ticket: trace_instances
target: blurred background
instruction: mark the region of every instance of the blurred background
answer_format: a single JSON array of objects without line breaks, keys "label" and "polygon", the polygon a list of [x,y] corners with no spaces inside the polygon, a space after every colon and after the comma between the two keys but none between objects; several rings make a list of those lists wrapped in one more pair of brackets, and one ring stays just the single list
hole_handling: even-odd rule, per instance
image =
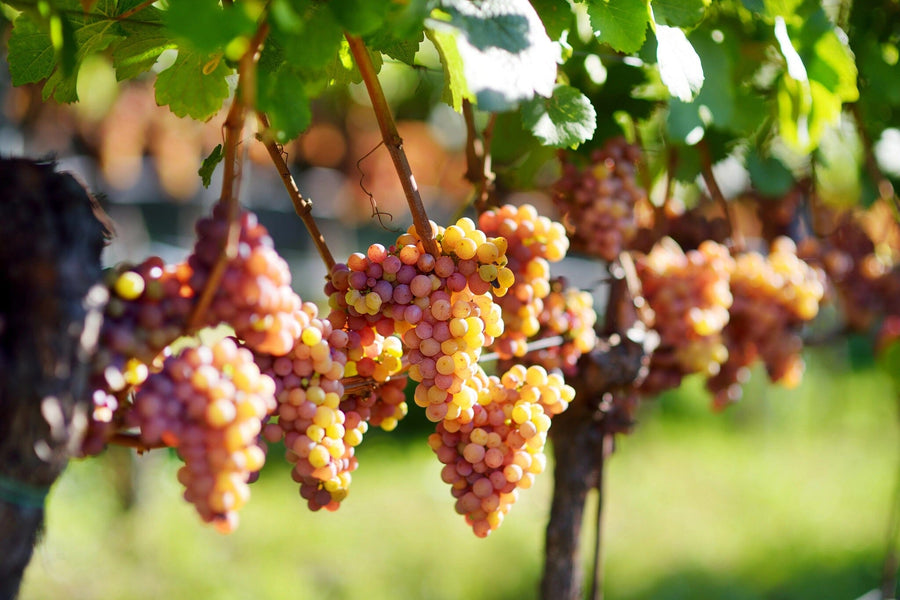
[{"label": "blurred background", "polygon": [[[741,402],[716,415],[700,382],[689,380],[680,390],[643,405],[634,434],[619,439],[608,469],[603,519],[607,599],[693,598],[754,599],[858,598],[879,585],[900,458],[896,397],[864,346],[851,341],[807,351],[808,372],[800,388],[788,392],[767,384],[761,373],[751,379]],[[309,513],[275,447],[235,533],[225,537],[200,523],[175,480],[178,458],[160,450],[141,456],[117,447],[96,458],[73,462],[50,495],[46,533],[26,574],[22,598],[117,599],[183,598],[352,599],[535,599],[542,570],[544,533],[552,492],[550,471],[521,496],[502,527],[485,540],[477,539],[454,509],[448,487],[439,480],[440,465],[424,441],[431,428],[415,408],[392,434],[372,430],[358,452],[360,462],[349,497],[336,513]],[[204,125],[178,118],[156,105],[149,81],[119,87],[108,62],[91,59],[83,67],[78,83],[91,91],[80,104],[64,107],[40,102],[40,87],[11,88],[5,62],[0,64],[0,154],[55,158],[100,195],[119,232],[103,257],[107,265],[158,255],[173,263],[189,254],[193,223],[218,197],[219,179],[204,189],[197,174],[202,160],[222,139],[222,114]],[[362,89],[354,87],[316,103],[312,129],[285,149],[302,194],[312,199],[316,218],[337,260],[376,241],[387,243],[409,224],[403,197]],[[431,219],[444,223],[463,206],[471,189],[463,179],[465,130],[462,118],[440,102],[439,78],[430,68],[399,69],[387,62],[381,75]],[[263,148],[248,135],[240,201],[258,214],[292,268],[296,289],[305,300],[321,302],[324,269]],[[516,167],[533,181],[553,181],[551,151]],[[601,277],[601,267],[570,261],[557,270],[588,286]],[[546,195],[509,192],[505,200],[548,206]],[[584,558],[589,562],[591,535],[586,535]]]}]

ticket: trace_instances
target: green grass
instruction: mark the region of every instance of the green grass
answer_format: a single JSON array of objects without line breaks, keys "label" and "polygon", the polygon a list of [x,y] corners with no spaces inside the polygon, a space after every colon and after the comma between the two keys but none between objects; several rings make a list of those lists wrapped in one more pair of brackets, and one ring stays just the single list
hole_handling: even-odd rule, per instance
[{"label": "green grass", "polygon": [[[605,520],[606,587],[608,599],[852,599],[878,586],[886,525],[900,447],[894,403],[886,379],[870,369],[847,371],[841,356],[820,353],[802,387],[789,393],[752,380],[745,401],[722,414],[711,414],[696,382],[645,407],[634,435],[621,440],[608,468]],[[309,513],[284,467],[267,468],[242,513],[239,531],[224,537],[199,523],[174,481],[175,461],[159,452],[139,458],[139,502],[124,512],[116,497],[109,457],[73,463],[50,496],[47,534],[26,574],[22,600],[50,598],[124,600],[171,598],[251,599],[535,599],[541,570],[543,538],[551,492],[549,472],[521,497],[501,528],[484,541],[476,538],[452,508],[452,500],[424,439],[397,442],[381,435],[363,446],[350,497],[337,513]]]}]

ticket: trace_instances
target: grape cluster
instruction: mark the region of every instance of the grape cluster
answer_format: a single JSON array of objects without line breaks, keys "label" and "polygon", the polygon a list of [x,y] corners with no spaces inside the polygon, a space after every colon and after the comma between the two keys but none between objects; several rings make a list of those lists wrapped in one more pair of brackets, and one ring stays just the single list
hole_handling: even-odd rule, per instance
[{"label": "grape cluster", "polygon": [[638,226],[635,216],[635,205],[646,197],[646,192],[635,181],[636,164],[640,159],[640,149],[636,146],[628,144],[624,138],[618,137],[607,141],[602,148],[594,151],[589,164],[582,168],[562,156],[562,176],[553,186],[553,200],[569,228],[572,250],[611,261],[624,249],[628,247],[637,232]]},{"label": "grape cluster", "polygon": [[126,265],[106,271],[106,284],[110,291],[110,299],[105,309],[98,350],[94,357],[91,378],[93,409],[88,420],[88,427],[80,450],[83,455],[99,454],[105,447],[106,441],[116,428],[127,403],[122,401],[130,388],[144,382],[149,372],[148,367],[161,355],[168,345],[184,333],[194,304],[194,291],[190,286],[191,268],[185,263],[167,265],[160,257],[150,257],[135,267]]},{"label": "grape cluster", "polygon": [[150,376],[136,393],[128,424],[139,427],[142,442],[149,447],[163,445],[175,448],[185,463],[178,473],[178,480],[185,488],[184,498],[193,504],[204,521],[214,523],[221,532],[231,532],[237,525],[237,512],[250,497],[247,482],[251,473],[260,470],[265,460],[265,453],[257,443],[262,421],[275,407],[275,385],[271,378],[261,373],[250,351],[240,347],[232,338],[225,338],[214,345],[186,348],[179,355],[166,358],[161,371]]},{"label": "grape cluster", "polygon": [[[300,324],[297,317],[302,302],[290,287],[291,277],[287,263],[278,255],[265,227],[259,223],[252,212],[242,212],[236,224],[239,228],[235,255],[229,258],[206,315],[205,325],[214,326],[224,322],[231,326],[239,338],[253,350],[276,355],[285,355],[300,335]],[[188,262],[193,272],[190,283],[192,288],[198,292],[204,289],[229,237],[229,225],[226,206],[217,203],[211,217],[201,219],[196,223],[197,240]]]},{"label": "grape cluster", "polygon": [[560,336],[564,339],[561,343],[532,350],[524,355],[523,362],[530,364],[538,364],[549,370],[559,369],[567,375],[574,375],[577,370],[577,364],[580,357],[594,348],[597,342],[595,327],[597,320],[597,314],[594,308],[594,298],[590,293],[568,285],[564,278],[556,278],[550,281],[550,292],[543,302],[543,308],[538,317],[540,328],[538,335],[532,339],[537,340]]},{"label": "grape cluster", "polygon": [[301,332],[291,350],[284,356],[256,353],[256,360],[263,372],[268,374],[275,380],[275,396],[277,401],[276,420],[266,424],[263,430],[263,438],[270,443],[284,441],[288,461],[293,465],[292,476],[300,485],[300,493],[311,510],[336,510],[349,491],[352,472],[359,466],[353,450],[361,441],[368,426],[364,420],[341,409],[341,399],[344,393],[343,379],[347,360],[346,349],[349,337],[345,331],[335,330],[329,320],[319,318],[317,305],[305,301],[298,315]]},{"label": "grape cluster", "polygon": [[451,493],[456,499],[456,511],[464,516],[476,535],[484,538],[499,526],[518,496],[518,490],[531,488],[535,476],[544,470],[547,461],[543,451],[552,416],[565,410],[574,397],[574,390],[565,384],[560,374],[548,374],[541,366],[523,367],[517,365],[499,377],[486,375],[479,369],[468,383],[478,396],[471,420],[462,424],[459,420],[438,422],[435,433],[429,435],[429,444],[444,467],[441,472],[442,479],[451,486]]},{"label": "grape cluster", "polygon": [[558,262],[564,258],[569,244],[565,229],[561,224],[539,215],[536,209],[528,204],[517,207],[507,204],[495,210],[487,210],[479,216],[479,228],[488,235],[504,237],[507,242],[507,266],[515,276],[515,280],[507,293],[496,299],[502,310],[502,316],[505,326],[503,334],[496,339],[494,347],[501,358],[522,357],[527,349],[527,340],[538,333],[540,326],[539,316],[543,309],[543,300],[550,292],[550,262]]},{"label": "grape cluster", "polygon": [[804,368],[801,352],[803,344],[798,332],[798,327],[816,316],[825,288],[824,272],[810,266],[797,256],[796,246],[789,238],[782,237],[773,240],[768,257],[753,251],[736,256],[734,270],[731,277],[731,290],[734,300],[730,310],[730,319],[723,332],[723,337],[728,349],[728,357],[719,372],[708,379],[707,387],[714,395],[714,406],[721,407],[740,398],[741,390],[740,386],[749,376],[748,367],[757,359],[762,359],[771,380],[789,387],[799,384]]},{"label": "grape cluster", "polygon": [[729,279],[734,269],[734,261],[726,247],[711,241],[703,242],[698,249],[685,252],[670,238],[664,238],[647,254],[637,256],[635,263],[644,297],[655,316],[653,326],[660,335],[660,345],[652,355],[649,374],[641,385],[641,391],[648,396],[679,386],[684,375],[694,373],[714,375],[729,355],[720,333],[728,322],[732,298],[729,288]]},{"label": "grape cluster", "polygon": [[503,332],[502,311],[488,292],[503,296],[514,281],[512,271],[506,267],[506,241],[502,238],[488,238],[468,217],[445,229],[433,226],[437,230],[438,256],[429,254],[413,228],[398,237],[396,244],[388,248],[378,244],[371,245],[366,252],[352,254],[346,264],[335,265],[326,288],[332,310],[329,318],[334,326],[360,335],[363,340],[379,335],[399,334],[407,351],[410,377],[418,383],[415,394],[417,404],[425,408],[427,417],[434,422],[449,419],[471,420],[477,395],[464,383],[474,375],[482,348]]},{"label": "grape cluster", "polygon": [[897,298],[898,286],[892,284],[890,271],[879,257],[875,244],[858,219],[848,213],[841,216],[833,230],[823,238],[806,238],[799,244],[798,253],[806,261],[823,269],[831,285],[829,291],[841,306],[844,319],[851,328],[860,331],[867,330],[879,315],[885,312],[899,314],[888,306]]}]

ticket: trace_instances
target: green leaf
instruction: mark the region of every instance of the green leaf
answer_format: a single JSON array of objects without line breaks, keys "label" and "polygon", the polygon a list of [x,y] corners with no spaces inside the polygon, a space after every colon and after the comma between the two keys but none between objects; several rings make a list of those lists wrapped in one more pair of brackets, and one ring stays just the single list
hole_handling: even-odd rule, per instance
[{"label": "green leaf", "polygon": [[800,29],[789,28],[792,39],[796,40],[799,47],[799,54],[806,68],[809,79],[817,81],[844,101],[851,102],[858,100],[857,78],[858,74],[854,58],[848,47],[841,41],[834,27],[823,10],[819,8],[810,15],[806,16]]},{"label": "green leaf", "polygon": [[35,83],[47,78],[51,75],[56,65],[56,54],[46,32],[39,29],[30,15],[23,13],[16,18],[8,44],[8,62],[13,85],[17,86],[30,83]]},{"label": "green leaf", "polygon": [[572,7],[567,0],[532,0],[532,4],[544,25],[548,36],[553,40],[559,40],[564,32],[574,25],[574,17]]},{"label": "green leaf", "polygon": [[[176,47],[175,43],[163,26],[163,12],[151,6],[140,10],[140,23],[133,23],[127,20],[121,21],[121,27],[126,37],[114,45],[112,51],[113,62],[116,72],[116,76],[119,81],[131,79],[152,68],[163,51]],[[128,9],[120,4],[119,9],[120,14]]]},{"label": "green leaf", "polygon": [[670,91],[671,95],[685,102],[690,102],[697,94],[703,85],[704,77],[702,65],[699,57],[681,29],[658,24],[656,28],[657,46],[657,60],[662,81]]},{"label": "green leaf", "polygon": [[275,72],[260,81],[260,88],[258,98],[259,108],[267,114],[270,121],[271,131],[278,143],[285,143],[297,137],[309,126],[312,117],[309,101],[305,90],[306,78],[289,65],[285,63]]},{"label": "green leaf", "polygon": [[475,98],[469,91],[466,80],[464,64],[456,43],[456,37],[452,32],[428,31],[427,35],[439,52],[444,76],[444,87],[441,99],[459,113],[462,109],[463,100],[467,99],[474,102]]},{"label": "green leaf", "polygon": [[228,51],[230,58],[235,60],[240,57],[241,44],[229,47],[235,39],[251,37],[256,29],[256,20],[250,12],[248,3],[236,3],[233,7],[225,8],[220,6],[218,0],[169,0],[169,8],[165,13],[165,23],[170,32],[184,40],[194,50],[201,53],[224,52]]},{"label": "green leaf", "polygon": [[550,98],[537,97],[522,106],[522,124],[533,133],[544,145],[560,148],[577,146],[591,138],[596,130],[596,111],[588,98],[578,90],[567,85],[557,85]]},{"label": "green leaf", "polygon": [[653,17],[656,23],[677,27],[691,28],[701,21],[705,14],[709,0],[651,0],[651,6],[653,13]]},{"label": "green leaf", "polygon": [[703,138],[708,123],[704,122],[699,113],[697,103],[684,103],[677,99],[670,100],[666,123],[669,138],[687,145],[694,145]]},{"label": "green leaf", "polygon": [[344,42],[342,30],[331,11],[321,5],[312,3],[307,0],[298,3],[297,9],[302,21],[301,31],[284,30],[274,27],[269,36],[276,40],[283,52],[284,60],[296,67],[308,69],[318,69],[326,67],[335,59]]},{"label": "green leaf", "polygon": [[367,47],[373,50],[379,51],[395,59],[411,66],[415,64],[415,56],[424,38],[424,31],[420,31],[412,37],[402,39],[395,37],[392,29],[388,28],[379,29],[375,34],[366,38]]},{"label": "green leaf", "polygon": [[351,33],[358,35],[368,35],[383,26],[385,15],[390,10],[391,0],[329,0],[328,6],[342,27]]},{"label": "green leaf", "polygon": [[[466,91],[474,97],[480,109],[493,112],[511,110],[535,95],[551,96],[556,78],[556,49],[547,35],[539,16],[527,0],[484,0],[477,4],[464,0],[443,0],[441,7],[444,12],[427,21],[427,26],[433,31],[452,35],[465,75]],[[452,53],[448,39],[441,40],[443,46],[442,55]],[[453,92],[459,97],[466,93]]]},{"label": "green leaf", "polygon": [[[21,13],[17,19],[9,42],[9,60],[12,79],[15,85],[37,82],[47,78],[41,94],[45,100],[52,96],[57,102],[73,102],[78,99],[76,89],[78,69],[88,55],[106,50],[112,44],[124,38],[123,32],[114,18],[116,9],[114,0],[104,0],[97,2],[92,13],[83,13],[80,0],[63,0],[53,7],[58,13],[51,13],[44,23],[36,23],[32,13]],[[63,20],[59,15],[64,13],[67,17]]]},{"label": "green leaf", "polygon": [[646,31],[650,18],[649,4],[647,0],[588,0],[588,11],[592,26],[600,41],[609,45],[615,50],[626,53],[634,53],[640,49],[646,38]]},{"label": "green leaf", "polygon": [[751,152],[747,157],[747,168],[754,188],[765,196],[778,197],[786,193],[794,185],[794,177],[790,170],[779,160],[773,156],[763,157],[756,152]]},{"label": "green leaf", "polygon": [[186,48],[181,48],[174,63],[158,75],[155,85],[155,93],[157,104],[168,105],[171,111],[179,117],[188,116],[197,120],[206,121],[216,114],[229,94],[229,89],[226,78],[232,71],[221,57],[194,52]]},{"label": "green leaf", "polygon": [[783,17],[776,16],[774,32],[786,64],[786,71],[778,81],[776,102],[780,134],[798,152],[810,152],[817,147],[821,136],[827,127],[837,122],[840,117],[843,102],[851,102],[858,99],[857,72],[853,57],[849,50],[840,40],[834,28],[820,7],[803,5],[808,9],[799,27],[789,26]]},{"label": "green leaf", "polygon": [[212,151],[209,156],[204,159],[198,172],[202,180],[202,184],[207,189],[211,183],[211,178],[216,166],[224,159],[223,144],[218,144]]}]

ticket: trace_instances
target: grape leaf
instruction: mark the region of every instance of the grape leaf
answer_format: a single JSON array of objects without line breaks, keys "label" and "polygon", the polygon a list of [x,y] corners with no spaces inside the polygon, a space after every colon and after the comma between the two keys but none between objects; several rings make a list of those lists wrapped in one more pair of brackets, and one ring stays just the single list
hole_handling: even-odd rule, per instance
[{"label": "grape leaf", "polygon": [[208,188],[211,183],[211,178],[216,166],[224,159],[223,144],[218,144],[212,151],[209,156],[204,159],[198,171],[204,187]]},{"label": "grape leaf", "polygon": [[708,0],[651,0],[654,22],[675,27],[684,27],[689,28],[694,26],[701,21],[705,14]]},{"label": "grape leaf", "polygon": [[671,95],[685,102],[691,101],[701,89],[704,81],[704,75],[702,65],[699,57],[681,29],[664,25],[657,24],[656,28],[657,46],[657,60],[662,81],[670,91]]},{"label": "grape leaf", "polygon": [[573,15],[572,6],[565,0],[532,0],[532,4],[540,17],[546,29],[548,36],[553,40],[559,40],[565,30],[569,29],[573,24]]},{"label": "grape leaf", "polygon": [[430,30],[425,33],[439,51],[444,77],[444,87],[441,99],[459,113],[462,109],[463,100],[467,99],[474,102],[475,98],[469,91],[466,80],[464,64],[456,43],[456,38],[453,33]]},{"label": "grape leaf", "polygon": [[180,48],[176,59],[173,64],[158,75],[155,85],[156,102],[160,105],[168,105],[171,111],[179,117],[188,116],[197,120],[206,121],[216,114],[229,94],[229,89],[226,78],[233,71],[220,56],[213,56],[192,51],[187,48]]},{"label": "grape leaf", "polygon": [[778,197],[786,193],[794,183],[794,177],[790,170],[779,160],[773,156],[762,157],[756,152],[752,152],[747,157],[746,163],[753,186],[764,195],[772,197]]},{"label": "grape leaf", "polygon": [[536,97],[522,106],[522,124],[539,139],[543,145],[560,148],[575,147],[591,138],[596,128],[596,111],[588,98],[575,88],[562,84],[556,86],[550,98]]},{"label": "grape leaf", "polygon": [[394,32],[389,28],[384,28],[379,30],[374,34],[366,38],[367,47],[373,50],[379,51],[397,60],[412,66],[415,61],[415,56],[424,38],[424,31],[420,31],[412,37],[404,38],[398,38],[394,36]]},{"label": "grape leaf", "polygon": [[22,13],[14,20],[14,27],[8,43],[8,61],[12,83],[17,86],[29,83],[35,83],[47,78],[51,75],[56,65],[55,51],[46,33],[40,30],[29,15]]},{"label": "grape leaf", "polygon": [[[256,23],[246,3],[239,3],[229,8],[220,7],[218,0],[169,0],[169,9],[164,12],[166,25],[169,31],[184,40],[192,49],[202,53],[220,52],[225,50],[235,38],[252,36],[256,28]],[[228,58],[239,59],[239,54]]]},{"label": "grape leaf", "polygon": [[777,84],[776,103],[780,132],[786,141],[798,151],[809,152],[817,147],[822,131],[839,119],[843,102],[851,102],[858,99],[857,70],[851,53],[841,41],[821,7],[808,6],[812,10],[805,12],[799,27],[792,26],[781,16],[775,17],[774,33],[786,64],[786,69]]},{"label": "grape leaf", "polygon": [[342,27],[351,33],[358,35],[366,35],[375,31],[382,26],[386,14],[390,8],[391,0],[329,0],[328,6]]},{"label": "grape leaf", "polygon": [[[114,45],[112,51],[113,64],[116,71],[116,76],[119,81],[131,79],[152,68],[159,56],[164,50],[177,47],[175,43],[163,27],[163,12],[151,6],[140,10],[140,23],[133,23],[128,20],[123,20],[120,25],[126,37]],[[119,14],[127,10],[126,6],[119,5]]]},{"label": "grape leaf", "polygon": [[674,97],[669,103],[666,124],[668,134],[671,139],[687,145],[694,145],[703,138],[708,123],[704,122],[699,113],[698,106],[694,103],[686,103]]},{"label": "grape leaf", "polygon": [[472,95],[480,109],[487,111],[502,111],[515,109],[520,102],[531,99],[535,95],[551,96],[556,76],[556,51],[546,32],[538,14],[527,0],[488,0],[475,4],[467,0],[444,0],[441,6],[443,13],[425,22],[429,29],[442,35],[433,37],[441,47],[442,56],[458,54],[466,82],[465,91],[451,90],[456,98]]},{"label": "grape leaf", "polygon": [[342,30],[331,11],[321,5],[306,1],[298,2],[298,14],[301,19],[302,28],[298,31],[284,30],[274,26],[270,34],[280,46],[284,54],[284,60],[296,67],[311,69],[323,68],[334,60],[340,49],[343,42]]},{"label": "grape leaf", "polygon": [[303,75],[286,62],[269,76],[260,79],[258,102],[259,108],[268,115],[272,133],[278,143],[285,143],[295,138],[307,128],[311,121],[311,113],[310,104],[305,91],[306,79]]},{"label": "grape leaf", "polygon": [[116,9],[115,0],[101,0],[96,3],[94,13],[84,13],[81,8],[80,0],[65,0],[54,6],[57,12],[50,13],[47,31],[33,20],[35,16],[24,12],[17,17],[9,43],[9,60],[12,79],[15,85],[38,82],[43,79],[47,79],[42,91],[43,100],[51,97],[60,102],[73,102],[78,99],[76,89],[78,68],[86,56],[103,50],[124,37],[114,17]]},{"label": "grape leaf", "polygon": [[598,33],[599,40],[620,52],[633,53],[640,49],[645,40],[647,26],[650,20],[650,14],[648,0],[588,0],[588,12],[592,26]]}]

